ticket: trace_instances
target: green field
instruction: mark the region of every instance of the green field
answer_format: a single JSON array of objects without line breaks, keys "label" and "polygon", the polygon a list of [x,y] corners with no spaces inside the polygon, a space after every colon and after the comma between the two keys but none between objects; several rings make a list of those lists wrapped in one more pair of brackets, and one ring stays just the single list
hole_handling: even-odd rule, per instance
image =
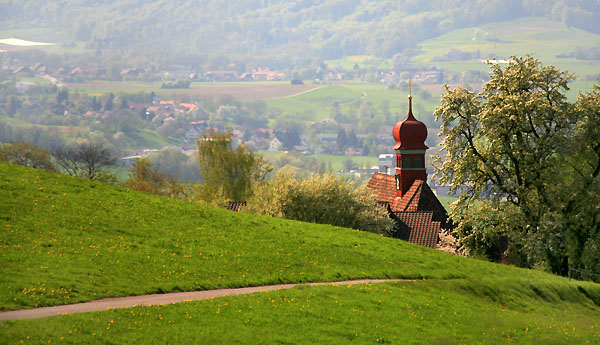
[{"label": "green field", "polygon": [[345,343],[350,342],[411,344],[484,343],[499,344],[511,341],[526,344],[598,343],[600,339],[600,284],[573,281],[544,273],[454,256],[398,240],[348,229],[231,212],[11,165],[0,164],[0,308],[5,310],[85,301],[112,296],[259,285],[286,282],[329,281],[359,278],[416,278],[416,281],[336,287],[299,287],[295,289],[166,306],[146,307],[0,323],[0,338],[6,343],[133,343]]},{"label": "green field", "polygon": [[465,52],[474,52],[478,51],[482,54],[496,54],[501,58],[506,59],[513,55],[521,56],[528,53],[541,60],[543,64],[547,65],[551,64],[563,70],[568,70],[580,77],[590,74],[600,74],[600,63],[596,61],[588,61],[571,58],[556,58],[560,54],[567,54],[578,47],[590,47],[600,45],[600,35],[574,28],[567,28],[561,23],[541,18],[523,18],[514,21],[494,23],[480,26],[454,30],[443,35],[423,42],[419,45],[422,52],[413,58],[414,62],[427,65],[435,65],[447,70],[457,71],[468,70],[474,70],[489,71],[488,67],[478,60],[452,61],[447,62],[435,61],[434,57],[444,55],[451,49],[455,49]]},{"label": "green field", "polygon": [[[344,166],[343,167],[343,162],[348,159],[353,161],[357,167],[362,167],[364,166],[369,167],[378,164],[378,158],[369,156],[352,156],[330,155],[317,155],[311,155],[307,157],[318,159],[317,160],[326,164],[331,165],[332,170],[335,171],[342,170]],[[267,161],[272,161],[279,155],[284,153],[280,151],[269,151],[261,150],[256,152],[263,156]]]},{"label": "green field", "polygon": [[[385,101],[389,101],[389,110],[392,114],[391,126],[398,120],[404,119],[408,110],[408,90],[390,90],[384,84],[348,83],[348,84],[332,85],[309,91],[300,95],[283,98],[267,100],[267,106],[281,109],[284,114],[301,114],[300,118],[307,121],[319,121],[331,117],[331,109],[334,101],[339,102],[341,112],[346,113],[359,102],[371,102],[373,109],[378,116],[382,116],[381,104]],[[433,122],[433,111],[439,104],[440,94],[433,94],[428,98],[419,97],[416,93],[413,104],[416,116],[423,121]]]}]

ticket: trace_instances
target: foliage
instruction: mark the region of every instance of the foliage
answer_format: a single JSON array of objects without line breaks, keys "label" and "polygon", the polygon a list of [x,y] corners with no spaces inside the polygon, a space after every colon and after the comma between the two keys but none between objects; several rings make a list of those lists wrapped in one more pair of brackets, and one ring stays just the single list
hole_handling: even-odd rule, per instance
[{"label": "foliage", "polygon": [[[11,8],[0,12],[9,14],[2,19],[6,26],[12,28],[36,22],[41,26],[52,28],[52,34],[59,30],[65,37],[65,43],[75,40],[86,42],[88,47],[95,50],[113,50],[113,54],[105,54],[113,58],[117,55],[133,60],[143,61],[168,58],[175,64],[191,61],[195,64],[206,63],[214,70],[232,69],[241,70],[247,62],[242,56],[256,56],[254,63],[260,66],[267,56],[276,63],[285,67],[311,57],[330,59],[346,56],[365,55],[388,57],[407,52],[419,42],[457,28],[530,16],[542,16],[560,21],[567,25],[597,32],[600,13],[597,2],[570,0],[549,0],[542,3],[536,0],[482,2],[475,0],[462,1],[440,0],[421,2],[410,0],[380,0],[298,2],[291,0],[277,0],[268,2],[250,1],[242,4],[212,0],[200,2],[185,0],[172,3],[161,0],[148,1],[141,4],[136,0],[112,0],[100,2],[74,1],[59,7],[56,1],[47,1],[31,6],[24,2],[9,2]],[[156,16],[156,8],[160,9],[169,16]],[[199,37],[203,39],[190,41],[189,37]],[[40,16],[40,13],[52,13],[52,16]],[[317,69],[312,77],[320,77]],[[235,57],[225,58],[224,53]]]},{"label": "foliage", "polygon": [[22,141],[8,144],[0,144],[0,161],[21,165],[37,169],[42,169],[50,171],[55,171],[56,169],[52,161],[52,157],[49,151],[41,147],[35,145],[29,142]]},{"label": "foliage", "polygon": [[198,194],[199,199],[209,203],[222,204],[229,200],[238,201],[243,201],[251,196],[253,186],[264,179],[271,170],[270,165],[261,156],[257,155],[246,146],[241,144],[234,148],[233,135],[229,130],[218,132],[211,131],[202,135],[202,139],[197,141],[199,156],[200,170],[204,183],[199,189]]},{"label": "foliage", "polygon": [[179,182],[194,181],[198,182],[202,180],[199,174],[198,156],[195,154],[189,155],[177,149],[164,149],[158,152],[149,154],[147,157],[148,161],[153,165],[155,169],[161,172],[170,174],[171,176],[175,176]]},{"label": "foliage", "polygon": [[190,80],[179,80],[175,82],[164,82],[162,83],[160,88],[163,89],[185,89],[190,88],[190,84],[191,84]]},{"label": "foliage", "polygon": [[353,184],[338,178],[332,174],[316,175],[303,179],[297,179],[295,174],[280,170],[269,180],[258,186],[254,194],[248,201],[248,212],[302,221],[346,227],[388,235],[392,228],[392,222],[385,210],[377,205],[374,197],[364,186],[356,189]]},{"label": "foliage", "polygon": [[70,146],[62,146],[55,149],[53,153],[57,165],[61,167],[66,173],[72,176],[77,176],[84,177],[91,180],[96,178],[95,177],[104,167],[116,164],[117,158],[109,148],[102,142],[84,142]]},{"label": "foliage", "polygon": [[151,162],[145,159],[141,159],[137,158],[130,168],[130,177],[122,183],[125,187],[154,194],[168,196],[180,199],[189,199],[190,197],[184,184],[178,182],[177,177],[168,173],[162,172],[155,168]]},{"label": "foliage", "polygon": [[[569,103],[565,95],[571,75],[552,66],[542,66],[538,60],[529,56],[521,58],[515,56],[505,68],[492,64],[491,79],[479,95],[460,87],[446,92],[435,114],[442,122],[440,135],[445,136],[442,145],[446,152],[444,160],[438,156],[436,170],[441,175],[440,182],[450,184],[452,191],[460,191],[460,197],[450,214],[457,224],[456,234],[475,252],[487,252],[487,257],[492,258],[505,253],[513,263],[527,267],[538,266],[559,274],[568,275],[569,267],[596,272],[600,269],[596,266],[589,266],[581,260],[581,253],[589,240],[591,244],[597,240],[600,217],[596,206],[588,205],[600,196],[599,190],[591,187],[599,183],[598,176],[600,150],[597,133],[598,117],[598,88],[589,94],[581,96],[576,104]],[[507,240],[508,247],[497,244],[500,239]],[[495,255],[488,251],[495,246]]]}]

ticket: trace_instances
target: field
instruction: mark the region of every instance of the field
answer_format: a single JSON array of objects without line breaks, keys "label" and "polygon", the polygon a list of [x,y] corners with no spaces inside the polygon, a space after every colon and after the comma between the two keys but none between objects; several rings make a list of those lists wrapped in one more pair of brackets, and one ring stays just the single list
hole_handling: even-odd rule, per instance
[{"label": "field", "polygon": [[451,49],[456,49],[463,52],[479,52],[483,55],[494,54],[505,60],[513,55],[524,55],[528,53],[541,60],[544,65],[552,64],[561,69],[565,69],[576,74],[580,78],[586,75],[600,73],[600,61],[589,61],[570,58],[558,58],[557,55],[569,53],[579,47],[590,47],[600,45],[600,35],[591,33],[575,28],[567,28],[561,23],[540,18],[523,18],[514,21],[489,24],[480,26],[455,30],[441,36],[425,41],[420,44],[421,53],[412,58],[415,63],[438,66],[444,69],[455,71],[470,70],[488,71],[488,67],[478,59],[471,59],[463,61],[435,61],[435,57],[443,56]]},{"label": "field", "polygon": [[144,307],[1,323],[0,337],[6,343],[143,343],[346,343],[352,341],[358,343],[504,343],[510,341],[527,344],[597,343],[600,338],[600,284],[572,281],[544,273],[454,256],[401,241],[353,230],[231,212],[11,165],[0,164],[0,278],[0,307],[4,310],[91,300],[109,296],[259,285],[286,282],[331,281],[358,278],[412,278],[416,281],[348,286],[299,287],[288,290],[165,306]]},{"label": "field", "polygon": [[211,97],[216,98],[227,95],[242,100],[267,99],[273,99],[293,96],[320,87],[319,85],[292,85],[288,82],[232,82],[226,83],[194,82],[189,89],[160,89],[162,82],[120,82],[94,81],[83,83],[66,83],[65,85],[70,89],[89,94],[118,93],[116,92],[131,93],[144,92],[148,93],[153,92],[159,94],[162,98],[189,96],[190,97]]},{"label": "field", "polygon": [[[271,99],[266,101],[269,107],[278,108],[285,114],[300,114],[300,118],[309,121],[319,121],[331,117],[331,109],[334,101],[339,102],[340,109],[344,114],[352,108],[356,108],[359,101],[366,102],[371,102],[374,112],[382,117],[382,103],[385,101],[389,102],[389,110],[393,116],[391,126],[398,120],[404,119],[408,110],[408,90],[390,90],[383,84],[349,83],[347,84],[330,85],[298,95],[279,99]],[[416,117],[427,123],[433,123],[433,111],[439,102],[439,97],[442,92],[434,92],[424,98],[419,96],[419,91],[415,91],[415,98],[413,104]]]},{"label": "field", "polygon": [[[312,155],[308,157],[317,159],[317,160],[331,165],[332,170],[336,171],[343,170],[344,166],[343,165],[344,160],[348,159],[353,161],[356,166],[361,167],[369,167],[378,164],[378,158],[369,156],[352,156],[330,155]],[[277,151],[269,151],[261,150],[257,152],[261,155],[267,160],[271,161],[278,156],[284,152]]]}]

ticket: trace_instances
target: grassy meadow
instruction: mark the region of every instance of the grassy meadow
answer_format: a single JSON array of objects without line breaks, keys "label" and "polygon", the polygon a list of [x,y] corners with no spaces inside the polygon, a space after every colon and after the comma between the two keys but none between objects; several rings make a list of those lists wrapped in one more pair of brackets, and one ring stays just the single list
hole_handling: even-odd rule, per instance
[{"label": "grassy meadow", "polygon": [[[278,108],[285,114],[297,114],[299,119],[306,121],[320,121],[331,117],[331,109],[334,101],[339,102],[339,106],[342,113],[346,114],[353,108],[358,108],[359,102],[370,102],[373,110],[377,116],[382,116],[382,105],[384,101],[389,102],[389,110],[392,116],[390,127],[397,121],[405,119],[408,108],[408,90],[397,89],[392,91],[382,84],[348,83],[349,84],[329,85],[300,94],[283,98],[269,99],[265,101],[270,108]],[[439,100],[442,93],[440,88],[440,92],[431,92],[425,97],[420,97],[419,90],[415,95],[413,105],[417,118],[429,124],[434,123],[433,114],[434,109],[439,105]]]},{"label": "grassy meadow", "polygon": [[232,212],[12,165],[0,164],[0,309],[7,310],[87,301],[105,297],[295,282],[330,281],[360,278],[407,278],[415,281],[366,285],[309,287],[164,306],[142,307],[85,314],[66,315],[42,319],[1,322],[0,337],[4,343],[69,343],[73,344],[174,343],[380,343],[474,343],[575,344],[600,342],[600,284],[574,281],[544,273],[454,256],[398,240],[354,230]]},{"label": "grassy meadow", "polygon": [[557,55],[569,53],[579,47],[592,47],[600,44],[600,35],[574,28],[567,28],[562,23],[541,18],[522,18],[513,21],[493,23],[480,26],[454,30],[435,38],[425,41],[420,44],[421,53],[412,58],[415,63],[438,66],[444,69],[455,71],[470,70],[489,71],[488,66],[475,59],[462,61],[435,61],[434,57],[444,55],[451,49],[455,49],[465,52],[474,52],[479,51],[482,55],[495,54],[504,59],[508,58],[513,55],[524,55],[528,53],[541,60],[543,64],[547,65],[551,64],[562,70],[568,70],[580,77],[590,74],[600,73],[600,64],[596,61],[589,61],[570,58],[558,58]]}]

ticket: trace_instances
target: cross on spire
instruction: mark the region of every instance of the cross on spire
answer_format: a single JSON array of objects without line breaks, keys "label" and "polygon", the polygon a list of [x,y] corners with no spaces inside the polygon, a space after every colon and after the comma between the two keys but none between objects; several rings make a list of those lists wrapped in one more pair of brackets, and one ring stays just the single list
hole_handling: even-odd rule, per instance
[{"label": "cross on spire", "polygon": [[408,86],[409,92],[409,98],[412,98],[412,90],[413,86],[417,86],[419,85],[412,82],[412,77],[410,77],[406,85]]}]

